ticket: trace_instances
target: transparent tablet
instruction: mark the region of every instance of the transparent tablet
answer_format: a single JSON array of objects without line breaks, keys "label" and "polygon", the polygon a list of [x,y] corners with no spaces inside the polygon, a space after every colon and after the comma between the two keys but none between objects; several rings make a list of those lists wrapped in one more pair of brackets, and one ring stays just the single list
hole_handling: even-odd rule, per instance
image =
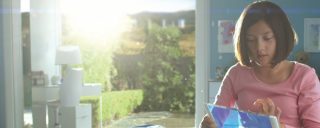
[{"label": "transparent tablet", "polygon": [[218,128],[280,128],[276,117],[267,115],[258,114],[250,112],[241,111],[235,108],[229,108],[212,104],[207,104],[207,109],[209,114],[214,121],[217,127]]}]

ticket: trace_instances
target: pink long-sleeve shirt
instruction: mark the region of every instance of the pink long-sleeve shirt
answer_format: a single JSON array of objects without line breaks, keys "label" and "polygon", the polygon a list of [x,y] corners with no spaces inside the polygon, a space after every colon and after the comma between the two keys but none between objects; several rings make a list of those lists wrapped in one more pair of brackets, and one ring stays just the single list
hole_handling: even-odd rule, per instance
[{"label": "pink long-sleeve shirt", "polygon": [[216,98],[215,104],[232,107],[236,104],[240,110],[250,111],[254,112],[258,112],[258,108],[252,104],[253,102],[261,98],[271,98],[276,106],[281,109],[280,121],[286,125],[286,128],[298,128],[302,127],[307,128],[320,128],[320,84],[314,69],[306,65],[294,61],[294,68],[291,74],[288,79],[282,82],[272,85],[267,84],[259,80],[255,74],[252,68],[245,67],[240,65],[241,64],[236,64],[230,68],[225,77],[222,83],[222,85]]}]

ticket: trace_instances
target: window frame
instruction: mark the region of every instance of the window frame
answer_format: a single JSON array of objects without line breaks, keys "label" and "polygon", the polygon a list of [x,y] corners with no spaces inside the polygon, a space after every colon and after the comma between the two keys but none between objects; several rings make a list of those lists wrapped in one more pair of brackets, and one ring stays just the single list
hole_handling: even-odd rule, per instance
[{"label": "window frame", "polygon": [[1,32],[3,36],[2,42],[4,42],[2,52],[3,58],[2,58],[4,73],[3,71],[4,80],[2,84],[4,85],[4,94],[5,100],[1,107],[4,108],[5,113],[4,122],[5,127],[17,127],[15,128],[23,127],[23,108],[24,104],[23,99],[23,87],[22,64],[22,55],[21,32],[21,21],[20,4],[20,0],[5,0],[1,2],[1,8],[5,10],[0,16],[3,23],[1,25]]},{"label": "window frame", "polygon": [[195,83],[196,89],[196,93],[195,104],[196,102],[195,111],[195,127],[198,127],[201,122],[202,119],[206,112],[205,105],[208,101],[208,95],[209,73],[209,68],[210,58],[209,54],[210,38],[211,33],[210,28],[211,28],[210,21],[210,0],[196,0],[196,50],[196,54],[195,58],[196,62],[195,66],[196,68],[196,78]]}]

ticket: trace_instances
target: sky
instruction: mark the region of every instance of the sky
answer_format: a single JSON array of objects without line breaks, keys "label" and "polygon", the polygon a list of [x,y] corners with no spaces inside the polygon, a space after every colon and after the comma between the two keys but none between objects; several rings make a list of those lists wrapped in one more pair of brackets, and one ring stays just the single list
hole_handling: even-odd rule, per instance
[{"label": "sky", "polygon": [[[195,1],[197,0],[115,0],[112,2],[109,1],[111,0],[102,0],[104,3],[105,4],[119,6],[117,5],[122,6],[118,8],[120,9],[124,9],[128,12],[126,13],[135,13],[143,11],[160,12],[172,12],[182,10],[188,10],[195,9]],[[30,0],[21,0],[21,11],[24,12],[29,11],[30,9]],[[76,4],[77,3],[83,1],[89,2],[87,1],[89,0],[77,0]],[[63,1],[69,1],[67,0],[60,0]],[[124,5],[128,5],[124,7],[123,8]],[[127,3],[128,4],[123,4],[123,3]],[[71,1],[73,0],[68,0]]]},{"label": "sky", "polygon": [[[118,37],[118,35],[129,28],[128,25],[130,25],[130,20],[128,20],[128,15],[137,13],[145,11],[152,12],[173,12],[185,10],[195,10],[195,0],[51,0],[54,1],[60,1],[60,7],[61,11],[68,21],[72,28],[79,32],[82,32],[83,35],[92,35],[93,32],[95,36],[94,38],[103,37],[105,38],[105,35],[108,35],[108,38],[112,39]],[[21,0],[21,12],[30,12],[30,0]],[[50,0],[35,0],[32,2],[44,2]]]},{"label": "sky", "polygon": [[143,3],[143,6],[142,4],[141,9],[136,9],[138,12],[143,11],[160,12],[172,12],[182,10],[188,10],[195,9],[195,1],[197,0],[137,0],[141,3]]}]

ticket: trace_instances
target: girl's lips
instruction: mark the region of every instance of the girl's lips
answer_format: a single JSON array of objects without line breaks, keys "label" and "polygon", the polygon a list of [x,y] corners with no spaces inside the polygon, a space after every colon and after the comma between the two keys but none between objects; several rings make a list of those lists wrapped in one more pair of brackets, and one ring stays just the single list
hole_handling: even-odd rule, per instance
[{"label": "girl's lips", "polygon": [[258,58],[262,58],[267,56],[269,55],[258,55]]},{"label": "girl's lips", "polygon": [[259,55],[257,56],[258,60],[262,60],[264,58],[268,56],[269,55]]}]

